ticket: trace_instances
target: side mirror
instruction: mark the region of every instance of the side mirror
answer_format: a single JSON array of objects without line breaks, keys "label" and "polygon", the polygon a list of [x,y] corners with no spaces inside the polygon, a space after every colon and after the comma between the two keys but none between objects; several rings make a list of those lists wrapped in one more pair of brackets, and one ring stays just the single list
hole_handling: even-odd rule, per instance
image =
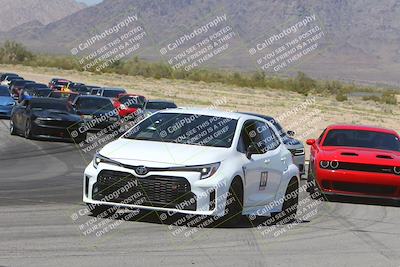
[{"label": "side mirror", "polygon": [[248,159],[252,159],[251,158],[253,154],[257,154],[259,153],[257,149],[254,145],[249,145],[249,147],[248,147],[246,152],[246,156]]},{"label": "side mirror", "polygon": [[309,139],[306,141],[307,145],[313,146],[311,145],[313,145],[317,142],[316,141],[315,139]]},{"label": "side mirror", "polygon": [[289,130],[288,132],[287,130],[287,135],[291,137],[295,136],[295,132],[291,130]]}]

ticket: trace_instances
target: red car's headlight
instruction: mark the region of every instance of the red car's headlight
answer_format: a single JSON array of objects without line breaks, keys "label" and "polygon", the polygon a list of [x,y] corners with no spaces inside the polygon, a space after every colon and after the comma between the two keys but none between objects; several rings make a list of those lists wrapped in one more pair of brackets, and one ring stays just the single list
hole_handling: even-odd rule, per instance
[{"label": "red car's headlight", "polygon": [[396,175],[400,175],[400,167],[394,167],[394,172]]},{"label": "red car's headlight", "polygon": [[338,161],[329,161],[324,160],[320,161],[320,167],[324,169],[332,169],[334,170],[338,168],[340,164]]},{"label": "red car's headlight", "polygon": [[320,161],[320,167],[324,169],[328,168],[330,163],[329,161]]}]

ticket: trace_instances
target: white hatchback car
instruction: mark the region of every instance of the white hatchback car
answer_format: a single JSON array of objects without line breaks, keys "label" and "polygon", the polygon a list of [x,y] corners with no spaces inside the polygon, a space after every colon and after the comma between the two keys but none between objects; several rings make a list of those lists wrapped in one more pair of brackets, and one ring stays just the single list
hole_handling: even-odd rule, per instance
[{"label": "white hatchback car", "polygon": [[108,144],[98,152],[85,170],[83,200],[89,207],[93,214],[99,214],[112,207],[133,208],[162,211],[169,214],[180,213],[215,216],[236,219],[243,215],[267,216],[286,213],[294,218],[297,210],[299,181],[299,170],[292,160],[292,155],[283,143],[276,128],[268,121],[252,115],[201,109],[171,109],[158,112],[140,122],[115,141]]}]

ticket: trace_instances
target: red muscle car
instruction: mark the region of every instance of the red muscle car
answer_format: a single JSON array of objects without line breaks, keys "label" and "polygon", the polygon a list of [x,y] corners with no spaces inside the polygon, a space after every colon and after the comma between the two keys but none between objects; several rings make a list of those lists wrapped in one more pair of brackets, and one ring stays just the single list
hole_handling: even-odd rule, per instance
[{"label": "red muscle car", "polygon": [[312,185],[315,180],[315,186],[309,187],[308,191],[312,194],[317,190],[326,195],[340,195],[362,197],[374,197],[400,200],[400,137],[396,131],[375,127],[348,125],[334,125],[325,129],[321,135],[317,140],[311,139],[307,140],[307,144],[311,146],[310,165],[308,173],[308,180]]}]

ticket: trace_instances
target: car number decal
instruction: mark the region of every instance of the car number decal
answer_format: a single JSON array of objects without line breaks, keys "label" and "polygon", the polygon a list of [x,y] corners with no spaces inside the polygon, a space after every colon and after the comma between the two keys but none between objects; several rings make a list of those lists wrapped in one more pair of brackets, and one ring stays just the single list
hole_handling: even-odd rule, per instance
[{"label": "car number decal", "polygon": [[261,172],[260,180],[259,189],[260,190],[265,190],[267,184],[268,176],[268,172]]}]

